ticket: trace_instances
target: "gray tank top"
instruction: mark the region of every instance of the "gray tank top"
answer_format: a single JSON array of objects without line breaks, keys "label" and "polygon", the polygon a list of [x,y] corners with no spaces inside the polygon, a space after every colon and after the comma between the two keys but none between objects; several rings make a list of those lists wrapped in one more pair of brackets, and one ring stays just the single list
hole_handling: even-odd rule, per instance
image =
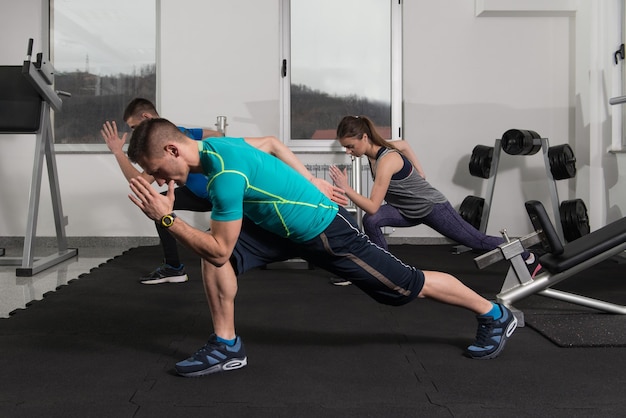
[{"label": "gray tank top", "polygon": [[404,168],[398,173],[394,174],[391,179],[387,192],[385,196],[385,201],[390,205],[398,209],[403,216],[409,219],[418,219],[427,216],[432,210],[434,204],[443,203],[447,201],[446,197],[439,191],[430,185],[417,171],[411,164],[409,160],[397,150],[390,148],[383,148],[370,168],[373,178],[375,179],[378,160],[390,152],[398,152],[401,156],[405,164],[405,168],[409,167],[409,173],[403,176],[398,174],[405,172]]}]

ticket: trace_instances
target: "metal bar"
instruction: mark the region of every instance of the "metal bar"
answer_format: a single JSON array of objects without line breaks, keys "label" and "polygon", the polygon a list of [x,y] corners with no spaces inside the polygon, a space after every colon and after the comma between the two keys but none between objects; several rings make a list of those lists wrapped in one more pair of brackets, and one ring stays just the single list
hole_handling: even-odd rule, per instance
[{"label": "metal bar", "polygon": [[52,266],[56,265],[77,255],[77,249],[69,249],[67,250],[58,252],[49,256],[37,259],[32,266],[24,268],[24,267],[16,269],[16,276],[21,277],[29,277],[42,271]]},{"label": "metal bar", "polygon": [[626,103],[626,96],[617,96],[619,97],[614,97],[609,99],[609,104],[612,105],[616,105]]},{"label": "metal bar", "polygon": [[554,274],[547,273],[543,273],[537,276],[531,281],[520,285],[512,289],[502,292],[497,295],[497,299],[506,305],[509,305],[516,301],[523,299],[550,287],[572,276],[573,275],[586,269],[625,250],[626,248],[626,243],[614,247],[571,268],[562,272]]},{"label": "metal bar", "polygon": [[479,231],[486,233],[487,227],[495,189],[497,174],[501,152],[501,139],[496,139],[495,141],[493,155],[490,170],[490,176],[488,182],[483,209]]},{"label": "metal bar", "polygon": [[[521,278],[520,271],[515,270],[519,265],[515,266],[512,264],[507,271],[507,275],[506,275],[501,288],[500,293],[503,293],[507,291],[517,287],[521,284],[530,281],[530,274],[525,267],[527,277]],[[518,257],[521,258],[521,256]]]},{"label": "metal bar", "polygon": [[[357,194],[362,194],[362,164],[361,157],[356,157],[352,156],[352,187]],[[362,209],[356,206],[356,214],[358,226],[362,229]]]},{"label": "metal bar", "polygon": [[561,242],[565,242],[559,209],[560,205],[556,183],[551,171],[548,153],[549,151],[549,140],[546,138],[541,138],[543,158],[547,177],[554,217],[554,226]]},{"label": "metal bar", "polygon": [[[497,248],[479,256],[473,259],[476,265],[480,270],[496,262],[506,259],[512,259],[515,255],[523,253],[524,249],[541,242],[541,238],[537,232],[532,233],[510,242],[506,242],[502,244]],[[509,249],[515,247],[517,247],[515,251]]]},{"label": "metal bar", "polygon": [[[486,234],[490,211],[492,204],[495,187],[497,171],[499,165],[499,161],[501,153],[501,139],[496,139],[495,141],[493,154],[490,169],[490,175],[488,179],[486,194],[484,200],[483,210],[481,216],[481,220],[478,230]],[[473,250],[470,247],[460,244],[454,246],[452,252],[455,254],[459,254]]]},{"label": "metal bar", "polygon": [[[41,113],[40,128],[36,135],[36,143],[29,199],[29,204],[27,216],[27,222],[22,257],[3,257],[0,261],[0,265],[15,265],[22,266],[16,269],[16,275],[20,277],[31,276],[50,267],[77,255],[77,249],[68,249],[65,231],[67,220],[63,215],[56,163],[54,156],[52,130],[50,116],[50,105],[43,101]],[[38,218],[44,157],[46,159],[57,237],[58,252],[42,258],[35,258],[33,254]]]},{"label": "metal bar", "polygon": [[27,224],[25,234],[23,250],[22,263],[23,268],[32,267],[34,258],[33,253],[34,241],[36,234],[40,197],[45,148],[45,134],[47,131],[47,125],[50,120],[50,107],[45,101],[42,105],[40,127],[36,135],[36,143],[29,199],[29,204],[27,216]]},{"label": "metal bar", "polygon": [[553,289],[546,289],[537,293],[537,294],[547,297],[568,302],[579,305],[584,306],[603,311],[616,314],[626,314],[626,306],[616,304],[568,292],[561,291]]},{"label": "metal bar", "polygon": [[42,98],[42,100],[46,102],[56,111],[60,111],[62,107],[62,101],[53,89],[43,78],[31,61],[24,61],[22,69],[22,73]]},{"label": "metal bar", "polygon": [[217,131],[221,133],[224,136],[226,136],[226,126],[228,126],[227,121],[227,117],[225,116],[217,116],[217,121],[215,125],[217,129]]},{"label": "metal bar", "polygon": [[62,207],[60,190],[58,178],[58,174],[54,152],[53,136],[51,124],[49,119],[45,126],[44,142],[45,144],[45,153],[51,197],[57,240],[57,247],[60,253],[67,251],[67,241],[64,227],[68,225],[67,217],[64,217]]},{"label": "metal bar", "polygon": [[[51,124],[51,108],[59,112],[62,107],[62,101],[52,87],[54,75],[54,69],[47,59],[47,54],[42,53],[38,55],[37,63],[31,62],[32,48],[32,38],[29,43],[27,60],[23,63],[21,72],[42,100],[39,129],[36,135],[36,141],[32,175],[30,189],[26,229],[24,239],[24,245],[21,259],[13,257],[0,259],[0,265],[22,265],[16,271],[17,276],[31,276],[36,273],[77,255],[77,249],[68,250],[65,229],[68,220],[63,215],[57,169],[54,152],[53,134]],[[46,257],[35,259],[33,251],[36,234],[40,200],[44,158],[46,160],[57,239],[58,253]]]}]

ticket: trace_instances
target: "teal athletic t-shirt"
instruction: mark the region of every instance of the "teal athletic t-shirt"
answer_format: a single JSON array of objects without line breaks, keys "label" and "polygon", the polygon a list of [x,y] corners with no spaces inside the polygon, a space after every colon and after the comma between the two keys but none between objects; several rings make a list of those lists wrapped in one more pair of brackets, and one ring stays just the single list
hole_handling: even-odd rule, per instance
[{"label": "teal athletic t-shirt", "polygon": [[297,242],[303,242],[313,238],[325,230],[335,217],[338,211],[338,206],[322,193],[316,186],[279,159],[247,144],[243,138],[228,138],[220,137],[198,142],[201,163],[204,173],[208,179],[207,191],[213,206],[211,218],[217,221],[229,221],[241,219],[244,215],[264,229]]}]

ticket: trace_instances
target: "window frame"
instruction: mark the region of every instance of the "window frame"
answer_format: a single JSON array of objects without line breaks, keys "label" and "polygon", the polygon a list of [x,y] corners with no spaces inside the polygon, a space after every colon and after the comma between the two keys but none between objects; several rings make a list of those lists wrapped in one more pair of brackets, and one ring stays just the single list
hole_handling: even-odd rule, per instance
[{"label": "window frame", "polygon": [[[291,44],[290,39],[291,29],[290,6],[291,0],[280,0],[280,69],[281,73],[280,92],[280,121],[279,136],[283,142],[293,150],[299,151],[322,152],[334,152],[343,150],[337,140],[291,139],[291,73],[290,69],[291,55]],[[402,138],[403,103],[402,86],[402,0],[389,0],[391,9],[391,109],[391,126],[392,140]]]},{"label": "window frame", "polygon": [[[47,56],[54,66],[54,62],[51,60],[54,50],[54,37],[53,29],[52,12],[55,0],[42,0],[42,43],[44,46],[44,56]],[[54,144],[55,154],[110,154],[110,151],[104,141],[100,144]],[[155,25],[156,35],[155,44],[156,54],[155,59],[156,81],[156,106],[160,109],[160,93],[159,89],[161,64],[160,59],[160,34],[161,28],[160,24],[161,20],[161,0],[155,0],[155,16],[156,20]],[[54,124],[53,123],[52,131],[55,138]],[[128,145],[126,143],[123,148],[126,149]],[[54,112],[52,112],[52,118],[54,118]]]}]

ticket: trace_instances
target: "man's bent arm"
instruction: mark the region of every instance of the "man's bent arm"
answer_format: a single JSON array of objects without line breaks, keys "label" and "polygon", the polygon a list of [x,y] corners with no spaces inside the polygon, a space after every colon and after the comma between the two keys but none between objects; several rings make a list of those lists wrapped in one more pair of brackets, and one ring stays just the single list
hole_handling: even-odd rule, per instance
[{"label": "man's bent arm", "polygon": [[274,156],[282,161],[294,169],[312,183],[329,198],[338,204],[344,206],[348,204],[349,202],[342,189],[335,186],[324,180],[313,176],[306,167],[290,149],[275,137],[270,136],[264,137],[245,137],[244,140],[250,145],[258,149]]},{"label": "man's bent arm", "polygon": [[172,225],[167,229],[180,243],[192,250],[205,260],[218,267],[223,265],[228,262],[235,246],[241,230],[242,220],[225,222],[211,221],[211,232],[206,232],[196,229],[177,217]]},{"label": "man's bent arm", "polygon": [[271,136],[267,136],[265,137],[245,137],[244,140],[250,145],[258,149],[276,157],[294,169],[299,173],[309,180],[312,180],[314,177],[305,166],[291,150],[275,137]]},{"label": "man's bent arm", "polygon": [[107,146],[114,156],[123,174],[128,181],[138,176],[145,178],[150,183],[154,182],[154,178],[151,176],[137,169],[131,162],[123,150],[123,145],[126,143],[127,133],[124,133],[120,138],[115,121],[112,122],[106,121],[101,130],[101,134]]},{"label": "man's bent arm", "polygon": [[128,182],[131,179],[139,176],[146,179],[150,183],[154,182],[154,178],[144,172],[137,170],[133,164],[132,164],[127,156],[124,152],[120,152],[113,154],[123,174]]},{"label": "man's bent arm", "polygon": [[[205,232],[191,226],[179,218],[175,218],[173,224],[167,229],[177,240],[194,251],[207,261],[219,267],[228,262],[241,231],[242,220],[224,222],[212,221],[211,232]],[[159,222],[163,216],[169,214],[173,211],[175,186],[173,181],[169,181],[166,196],[162,195],[157,191],[143,178],[138,177],[130,180],[130,187],[133,193],[129,195],[130,200],[143,211],[146,216],[155,221]]]}]

